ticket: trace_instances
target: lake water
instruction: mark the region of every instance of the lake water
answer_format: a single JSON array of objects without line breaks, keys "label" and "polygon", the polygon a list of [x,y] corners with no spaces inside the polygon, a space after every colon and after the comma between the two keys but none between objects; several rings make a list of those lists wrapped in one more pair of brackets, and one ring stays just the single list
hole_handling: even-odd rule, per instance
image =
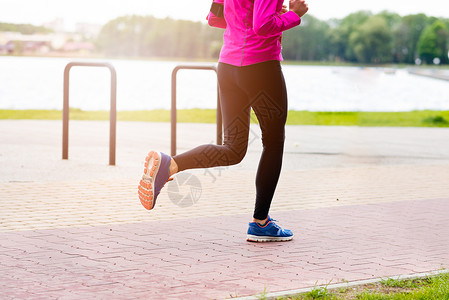
[{"label": "lake water", "polygon": [[[397,70],[393,75],[380,68],[301,66],[283,65],[289,96],[289,109],[316,111],[405,111],[429,109],[436,110],[449,110],[449,82],[445,81],[411,75],[405,70]],[[67,63],[77,60],[61,58],[7,57],[0,57],[0,109],[62,109],[63,99],[63,72]],[[136,110],[169,109],[171,102],[171,73],[174,67],[185,62],[118,60],[106,60],[117,69],[117,110]],[[109,103],[110,78],[108,69],[102,68],[73,67],[70,73],[70,106],[86,110],[109,110]],[[178,74],[178,108],[216,108],[216,77],[213,71],[199,71],[181,70]],[[211,65],[211,63],[192,63],[196,65]],[[86,58],[80,61],[91,61]]]}]

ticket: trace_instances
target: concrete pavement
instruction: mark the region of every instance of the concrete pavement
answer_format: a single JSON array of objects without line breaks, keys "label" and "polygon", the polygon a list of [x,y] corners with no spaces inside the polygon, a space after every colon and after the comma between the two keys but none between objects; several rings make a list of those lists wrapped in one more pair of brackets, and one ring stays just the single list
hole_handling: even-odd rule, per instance
[{"label": "concrete pavement", "polygon": [[[437,128],[373,128],[288,126],[284,167],[270,214],[284,226],[295,231],[295,238],[291,243],[251,244],[245,241],[246,226],[251,217],[254,195],[254,177],[260,150],[259,132],[256,125],[251,132],[249,152],[243,163],[235,167],[189,171],[165,186],[154,211],[148,212],[140,206],[136,190],[146,152],[151,149],[169,150],[169,124],[127,122],[118,124],[117,167],[108,167],[108,122],[71,122],[69,160],[61,161],[62,131],[60,121],[0,121],[0,203],[2,207],[0,227],[0,298],[64,298],[77,299],[91,297],[121,299],[136,298],[155,299],[168,298],[217,299],[258,294],[266,290],[273,292],[313,286],[317,283],[339,282],[432,271],[449,267],[447,248],[449,233],[449,130]],[[181,151],[199,144],[213,142],[215,126],[202,124],[180,124],[178,145]]]}]

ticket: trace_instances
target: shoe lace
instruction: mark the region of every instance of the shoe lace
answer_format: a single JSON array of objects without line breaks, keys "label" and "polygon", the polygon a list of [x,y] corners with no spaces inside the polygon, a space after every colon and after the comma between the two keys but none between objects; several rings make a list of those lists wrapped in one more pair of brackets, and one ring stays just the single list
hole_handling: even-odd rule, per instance
[{"label": "shoe lace", "polygon": [[273,227],[274,227],[280,231],[281,231],[285,230],[281,227],[276,223],[274,223],[278,221],[274,219],[273,220],[270,216],[269,218],[269,221],[271,221],[273,225]]}]

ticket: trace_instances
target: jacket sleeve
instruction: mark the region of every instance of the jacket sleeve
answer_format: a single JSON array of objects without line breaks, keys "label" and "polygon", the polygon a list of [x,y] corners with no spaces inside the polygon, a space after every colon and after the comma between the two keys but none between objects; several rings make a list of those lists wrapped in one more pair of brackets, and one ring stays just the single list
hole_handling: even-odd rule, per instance
[{"label": "jacket sleeve", "polygon": [[301,23],[301,19],[297,14],[292,11],[286,13],[281,15],[277,11],[277,1],[269,0],[254,0],[253,25],[253,29],[256,34],[259,35],[265,36],[277,34],[297,26]]},{"label": "jacket sleeve", "polygon": [[[221,28],[225,29],[227,26],[226,19],[225,21],[224,17],[218,17],[216,16],[211,12],[210,11],[206,19],[208,20],[208,24],[213,27]],[[221,4],[224,4],[224,0],[213,0],[213,2]]]}]

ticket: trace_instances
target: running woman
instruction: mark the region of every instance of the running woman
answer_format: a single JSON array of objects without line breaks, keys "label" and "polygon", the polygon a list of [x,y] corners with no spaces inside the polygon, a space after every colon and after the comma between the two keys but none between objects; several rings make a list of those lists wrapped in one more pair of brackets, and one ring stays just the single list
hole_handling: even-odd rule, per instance
[{"label": "running woman", "polygon": [[248,143],[251,107],[254,111],[261,127],[263,148],[255,180],[256,188],[256,195],[253,219],[249,224],[246,240],[255,242],[288,241],[294,237],[291,230],[283,229],[268,215],[273,196],[278,182],[282,164],[287,113],[287,93],[280,62],[282,61],[281,48],[282,32],[301,24],[301,17],[309,10],[305,0],[290,0],[288,9],[283,4],[283,0],[215,0],[207,19],[210,26],[225,28],[224,41],[217,68],[224,133],[223,145],[202,145],[184,153],[173,157],[157,151],[150,151],[145,160],[144,173],[139,185],[139,198],[143,206],[149,210],[153,209],[157,198],[162,188],[172,175],[185,170],[199,168],[206,168],[235,165],[242,161],[246,154]]}]

